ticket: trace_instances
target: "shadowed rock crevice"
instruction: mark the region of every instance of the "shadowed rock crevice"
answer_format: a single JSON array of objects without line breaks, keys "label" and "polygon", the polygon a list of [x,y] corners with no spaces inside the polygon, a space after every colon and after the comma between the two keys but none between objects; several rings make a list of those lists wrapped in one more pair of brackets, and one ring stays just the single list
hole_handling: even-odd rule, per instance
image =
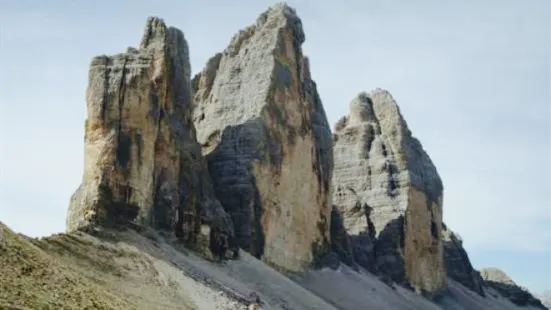
[{"label": "shadowed rock crevice", "polygon": [[[218,138],[219,142],[206,156],[213,185],[217,197],[224,197],[221,200],[223,208],[229,213],[234,223],[235,231],[236,245],[251,253],[254,257],[261,258],[264,253],[264,238],[262,230],[262,211],[260,198],[255,178],[250,174],[249,167],[245,165],[239,165],[240,162],[249,162],[266,159],[267,153],[259,151],[255,146],[258,139],[265,141],[269,139],[261,121],[257,120],[251,120],[244,124],[236,126],[229,126],[225,128]],[[231,168],[233,173],[226,173],[226,168]]]}]

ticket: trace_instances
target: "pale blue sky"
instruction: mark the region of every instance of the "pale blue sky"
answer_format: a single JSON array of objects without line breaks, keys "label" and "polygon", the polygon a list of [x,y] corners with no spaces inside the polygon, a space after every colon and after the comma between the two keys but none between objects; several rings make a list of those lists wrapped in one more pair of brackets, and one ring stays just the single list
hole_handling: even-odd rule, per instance
[{"label": "pale blue sky", "polygon": [[[550,132],[550,20],[551,2],[547,0],[427,1],[389,1],[343,0],[338,2],[297,0],[287,2],[296,8],[303,21],[306,34],[305,52],[311,59],[312,70],[331,124],[347,113],[349,101],[359,92],[379,87],[388,89],[399,102],[401,109],[413,132],[421,141],[436,165],[445,184],[444,220],[462,236],[475,267],[495,266],[503,269],[519,283],[535,291],[551,289]],[[83,142],[88,64],[94,55],[119,53],[139,43],[146,18],[151,15],[162,17],[169,24],[183,30],[190,45],[192,72],[200,71],[207,59],[226,46],[235,32],[255,21],[257,15],[276,1],[224,1],[52,1],[0,0],[0,219],[18,231],[34,237],[63,231],[69,198],[80,182],[83,168]]]}]

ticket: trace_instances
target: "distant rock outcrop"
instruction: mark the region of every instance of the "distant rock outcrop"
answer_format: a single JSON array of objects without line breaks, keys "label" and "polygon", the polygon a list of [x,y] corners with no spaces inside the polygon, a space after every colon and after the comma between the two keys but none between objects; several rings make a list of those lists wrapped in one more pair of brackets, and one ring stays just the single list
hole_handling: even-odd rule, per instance
[{"label": "distant rock outcrop", "polygon": [[87,115],[85,137],[84,179],[71,199],[67,220],[67,231],[74,231],[93,226],[119,226],[131,223],[174,232],[181,240],[210,249],[221,256],[229,245],[233,229],[231,220],[215,197],[206,163],[201,154],[192,119],[192,98],[188,49],[183,33],[178,29],[166,27],[162,20],[149,17],[139,49],[129,48],[126,53],[110,56],[98,56],[92,60],[89,73],[89,83],[87,91]]},{"label": "distant rock outcrop", "polygon": [[443,248],[441,239],[443,186],[435,167],[417,139],[413,137],[392,96],[385,90],[377,89],[369,94],[363,93],[356,97],[350,104],[350,114],[336,124],[334,139],[334,150],[335,164],[333,182],[334,191],[333,202],[344,218],[344,226],[350,235],[356,259],[361,254],[360,264],[368,269],[372,268],[398,282],[409,283],[418,291],[428,293],[435,293],[444,288],[446,275],[443,258]]},{"label": "distant rock outcrop", "polygon": [[195,98],[194,120],[198,139],[206,156],[217,197],[233,219],[238,245],[255,256],[275,266],[295,271],[310,265],[329,248],[329,226],[331,207],[331,174],[333,165],[330,128],[314,82],[311,80],[308,60],[302,55],[301,46],[305,39],[301,22],[293,9],[284,4],[278,4],[261,14],[256,23],[235,35],[227,48],[209,60],[204,71],[194,78]]},{"label": "distant rock outcrop", "polygon": [[485,269],[481,269],[480,273],[483,279],[483,280],[498,283],[510,285],[515,285],[514,281],[503,271],[501,269],[495,268],[483,268]]},{"label": "distant rock outcrop", "polygon": [[462,240],[459,235],[448,229],[444,223],[443,225],[442,234],[444,250],[444,259],[447,275],[451,278],[468,288],[482,296],[485,296],[484,287],[484,282],[479,272],[474,269],[466,252],[462,244]]},{"label": "distant rock outcrop", "polygon": [[541,301],[543,305],[549,309],[551,309],[551,290],[538,294],[537,293],[537,298]]},{"label": "distant rock outcrop", "polygon": [[486,268],[481,270],[480,273],[486,284],[497,291],[501,295],[506,298],[514,304],[520,306],[530,306],[542,309],[548,309],[539,299],[535,297],[527,290],[519,286],[503,271],[497,268]]}]

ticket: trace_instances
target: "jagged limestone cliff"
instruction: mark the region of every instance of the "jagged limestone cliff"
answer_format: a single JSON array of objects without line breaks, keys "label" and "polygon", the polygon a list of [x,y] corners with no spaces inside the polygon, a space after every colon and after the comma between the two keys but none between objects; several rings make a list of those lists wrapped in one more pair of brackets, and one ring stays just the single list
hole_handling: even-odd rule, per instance
[{"label": "jagged limestone cliff", "polygon": [[197,129],[197,136],[207,160],[217,197],[233,219],[238,245],[255,256],[273,265],[290,270],[297,271],[311,265],[329,247],[329,225],[331,206],[331,181],[332,165],[331,133],[322,104],[310,75],[308,60],[302,55],[301,46],[305,39],[301,22],[293,9],[284,4],[278,4],[261,14],[256,23],[235,35],[227,48],[209,60],[203,72],[194,78],[195,98],[194,122]]},{"label": "jagged limestone cliff", "polygon": [[350,103],[350,114],[337,123],[334,138],[334,149],[335,165],[333,181],[334,191],[333,201],[344,220],[344,225],[352,240],[352,247],[360,264],[367,268],[388,275],[395,281],[409,283],[418,291],[432,293],[440,291],[445,285],[445,273],[441,235],[443,186],[435,167],[417,139],[413,137],[392,96],[385,90],[378,89],[368,94],[362,93]]},{"label": "jagged limestone cliff", "polygon": [[126,53],[110,56],[98,56],[93,59],[90,66],[87,94],[87,118],[86,122],[84,172],[82,183],[71,199],[67,220],[67,231],[73,231],[94,226],[121,226],[131,223],[173,232],[177,237],[191,245],[198,245],[219,252],[228,247],[233,230],[230,218],[215,198],[205,161],[202,157],[192,120],[192,100],[188,46],[181,30],[167,27],[159,18],[149,18],[144,33],[139,49],[129,48]]}]

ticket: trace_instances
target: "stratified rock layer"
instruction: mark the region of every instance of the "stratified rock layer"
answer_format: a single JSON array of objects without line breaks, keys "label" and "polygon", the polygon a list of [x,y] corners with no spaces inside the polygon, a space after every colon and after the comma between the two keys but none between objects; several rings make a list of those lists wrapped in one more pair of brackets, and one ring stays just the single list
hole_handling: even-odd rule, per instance
[{"label": "stratified rock layer", "polygon": [[444,223],[442,229],[442,234],[444,250],[444,259],[447,275],[451,278],[480,295],[485,297],[484,286],[484,282],[478,271],[474,269],[466,252],[463,247],[462,240],[459,235],[450,230]]},{"label": "stratified rock layer", "polygon": [[494,289],[501,295],[516,305],[524,307],[530,306],[542,309],[548,309],[539,299],[535,297],[527,290],[519,286],[503,271],[497,268],[485,268],[480,271],[481,276],[485,282],[485,284]]},{"label": "stratified rock layer", "polygon": [[205,161],[202,157],[192,120],[192,102],[188,48],[184,35],[180,30],[166,27],[162,20],[149,17],[139,49],[129,48],[126,53],[110,56],[95,57],[91,62],[87,95],[87,115],[85,141],[84,175],[82,183],[71,199],[67,220],[67,230],[72,231],[97,225],[115,227],[130,223],[150,226],[157,229],[173,231],[179,238],[193,244],[203,240],[202,246],[210,245],[217,253],[227,247],[233,228],[229,217],[215,198]]},{"label": "stratified rock layer", "polygon": [[[373,263],[376,270],[389,276],[395,281],[405,280],[419,291],[429,293],[437,292],[445,286],[445,273],[442,242],[441,238],[443,186],[435,167],[417,139],[413,137],[392,96],[385,90],[378,89],[368,94],[362,93],[350,103],[350,114],[337,123],[334,138],[334,149],[335,165],[333,181],[334,192],[333,201],[343,216],[346,229],[351,236],[354,251],[364,256],[362,266],[369,268]],[[373,247],[369,241],[375,241]]]},{"label": "stratified rock layer", "polygon": [[308,61],[302,54],[301,45],[305,39],[301,22],[293,9],[283,4],[277,4],[259,17],[256,23],[235,35],[227,49],[210,59],[202,73],[194,78],[195,98],[194,120],[199,141],[203,146],[203,153],[207,158],[217,197],[233,219],[238,246],[273,265],[290,270],[300,270],[314,261],[318,255],[328,249],[331,191],[330,183],[332,170],[331,132],[315,84],[310,77]]}]

